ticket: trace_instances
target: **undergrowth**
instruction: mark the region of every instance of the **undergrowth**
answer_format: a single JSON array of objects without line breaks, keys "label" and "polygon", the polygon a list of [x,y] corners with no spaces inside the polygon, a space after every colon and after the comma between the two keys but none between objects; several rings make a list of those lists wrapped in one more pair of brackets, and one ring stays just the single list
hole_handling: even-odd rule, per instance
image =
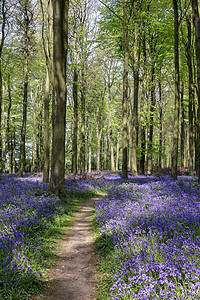
[{"label": "undergrowth", "polygon": [[61,237],[63,233],[63,227],[67,227],[71,221],[74,213],[87,199],[97,194],[95,189],[92,190],[73,182],[66,183],[66,196],[62,199],[58,199],[55,195],[50,195],[47,191],[47,186],[39,182],[32,182],[26,178],[18,179],[14,177],[2,176],[0,183],[0,211],[1,215],[0,226],[0,300],[7,300],[42,299],[46,287],[46,283],[43,279],[48,271],[56,262],[56,256],[53,251],[57,239]]}]

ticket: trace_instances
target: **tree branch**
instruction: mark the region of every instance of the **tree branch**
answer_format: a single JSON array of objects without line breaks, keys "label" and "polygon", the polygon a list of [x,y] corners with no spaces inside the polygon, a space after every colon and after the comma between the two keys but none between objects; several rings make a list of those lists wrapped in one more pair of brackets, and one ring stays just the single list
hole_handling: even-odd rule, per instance
[{"label": "tree branch", "polygon": [[102,4],[108,9],[118,18],[122,21],[124,20],[116,13],[108,6],[101,0],[98,1]]}]

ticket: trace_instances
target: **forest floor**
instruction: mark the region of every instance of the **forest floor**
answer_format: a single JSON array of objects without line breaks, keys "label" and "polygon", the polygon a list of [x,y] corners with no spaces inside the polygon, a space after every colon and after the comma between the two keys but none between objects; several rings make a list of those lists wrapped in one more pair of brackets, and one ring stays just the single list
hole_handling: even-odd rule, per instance
[{"label": "forest floor", "polygon": [[91,226],[91,218],[95,204],[102,196],[91,198],[75,213],[71,226],[65,229],[63,237],[56,244],[54,251],[57,257],[57,264],[48,273],[45,280],[48,281],[48,287],[43,299],[54,300],[90,300],[95,299],[96,290],[95,285],[95,274],[96,276],[95,266],[97,259],[94,248],[94,238]]}]

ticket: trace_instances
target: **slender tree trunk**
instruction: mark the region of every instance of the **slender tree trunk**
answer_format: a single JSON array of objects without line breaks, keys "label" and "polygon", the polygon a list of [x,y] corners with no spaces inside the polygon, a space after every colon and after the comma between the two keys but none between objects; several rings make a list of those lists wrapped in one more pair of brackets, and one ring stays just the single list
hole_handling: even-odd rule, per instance
[{"label": "slender tree trunk", "polygon": [[65,139],[66,117],[66,57],[67,53],[68,31],[68,16],[69,0],[53,0],[53,23],[54,43],[53,41],[54,49],[54,95],[52,103],[53,115],[52,125],[53,125],[52,152],[51,170],[51,174],[49,186],[50,190],[60,196],[65,193]]},{"label": "slender tree trunk", "polygon": [[39,115],[39,146],[40,144],[39,152],[40,150],[39,158],[40,156],[39,165],[39,171],[42,172],[44,164],[43,162],[44,160],[43,156],[44,152],[43,139],[44,141],[43,134],[43,129],[42,131],[43,127],[43,105]]},{"label": "slender tree trunk", "polygon": [[4,44],[5,38],[5,34],[6,16],[6,10],[5,3],[6,5],[6,0],[2,0],[1,8],[2,12],[1,29],[1,33],[0,50],[0,172],[2,172],[2,132],[1,128],[2,118],[2,110],[3,92],[3,88],[2,71],[2,55]]},{"label": "slender tree trunk", "polygon": [[2,101],[2,172],[5,173],[6,154],[6,132],[5,115],[4,117],[5,109],[5,88],[3,85]]},{"label": "slender tree trunk", "polygon": [[184,85],[182,82],[181,88],[181,92],[180,90],[181,98],[180,96],[181,102],[181,142],[180,140],[181,144],[180,154],[181,156],[181,164],[180,162],[181,167],[184,167],[184,163],[185,157],[184,159],[185,150],[184,152],[185,148],[185,111],[183,98],[184,94]]},{"label": "slender tree trunk", "polygon": [[158,163],[160,170],[162,167],[162,154],[163,144],[162,146],[163,142],[162,140],[163,128],[162,124],[163,110],[163,106],[162,93],[161,84],[161,80],[160,77],[158,81],[159,95],[159,107],[160,105],[159,110],[160,110],[159,113],[160,113],[159,120],[159,132],[160,130],[159,135],[159,163]]},{"label": "slender tree trunk", "polygon": [[36,168],[37,172],[40,172],[39,166],[40,164],[40,146],[39,131],[39,112],[37,117],[36,124]]},{"label": "slender tree trunk", "polygon": [[90,121],[89,128],[89,140],[88,155],[88,172],[91,172],[91,166],[92,150],[92,125]]},{"label": "slender tree trunk", "polygon": [[[144,107],[146,91],[147,70],[147,62],[146,43],[145,24],[144,20],[143,22],[143,33],[142,44],[144,64],[144,68],[142,82],[141,100],[140,103],[140,111],[142,112],[144,111]],[[141,114],[140,124],[141,124],[140,132],[141,146],[140,165],[140,174],[145,174],[145,162],[146,144],[146,140],[145,123],[145,119],[143,114]]]},{"label": "slender tree trunk", "polygon": [[[100,146],[102,134],[103,128],[103,111],[104,99],[106,90],[106,86],[103,92],[102,91],[101,100],[101,111],[99,105],[97,108],[97,124],[96,128],[97,136],[97,172],[101,171],[100,170]],[[100,113],[99,115],[99,111],[100,109]]]},{"label": "slender tree trunk", "polygon": [[24,36],[25,42],[24,40],[25,45],[24,54],[24,86],[23,93],[24,91],[23,100],[23,113],[21,131],[20,150],[20,154],[19,167],[18,176],[20,177],[22,176],[25,169],[26,157],[25,147],[26,137],[26,131],[27,115],[28,95],[28,66],[29,46],[29,35],[28,37],[29,30],[29,26],[28,5],[28,0],[25,1],[24,14]]},{"label": "slender tree trunk", "polygon": [[173,151],[172,172],[172,178],[177,179],[178,156],[178,146],[179,126],[179,100],[180,94],[179,96],[180,89],[179,68],[179,30],[178,13],[178,9],[177,0],[173,0],[174,18],[174,45],[175,75],[175,102],[174,121],[174,125],[173,146]]},{"label": "slender tree trunk", "polygon": [[117,132],[117,137],[116,152],[116,171],[118,171],[119,167],[119,132]]},{"label": "slender tree trunk", "polygon": [[108,84],[108,92],[109,108],[109,128],[110,142],[111,158],[111,171],[114,172],[115,172],[115,166],[114,157],[114,153],[113,136],[113,131],[111,121],[111,88],[110,79],[109,77]]},{"label": "slender tree trunk", "polygon": [[150,125],[149,132],[148,149],[148,174],[150,174],[152,173],[153,163],[153,155],[152,150],[153,152],[153,133],[154,127],[153,123],[155,107],[155,67],[153,66],[151,70],[151,96],[150,113]]},{"label": "slender tree trunk", "polygon": [[144,124],[141,124],[141,150],[140,165],[140,174],[145,174],[145,159],[146,143],[146,139],[145,128]]},{"label": "slender tree trunk", "polygon": [[190,22],[191,17],[187,14],[186,18],[187,26],[187,30],[188,34],[187,39],[187,44],[184,40],[184,36],[182,31],[183,41],[183,43],[185,47],[185,52],[187,60],[188,71],[189,75],[189,84],[188,82],[189,88],[189,161],[188,159],[189,165],[189,174],[193,176],[194,174],[194,146],[193,127],[193,108],[194,94],[193,85],[194,87],[193,77],[192,58],[192,41],[191,24],[191,20]]},{"label": "slender tree trunk", "polygon": [[3,90],[2,92],[3,88],[2,89],[3,85],[2,78],[1,63],[1,56],[0,59],[0,171],[1,173],[3,168],[2,163],[3,163],[2,158],[2,110],[3,94]]},{"label": "slender tree trunk", "polygon": [[43,181],[44,183],[48,183],[49,182],[50,162],[50,115],[49,111],[50,93],[50,77],[49,70],[47,67],[46,81],[45,86],[44,105],[44,160],[43,177]]},{"label": "slender tree trunk", "polygon": [[[134,42],[133,51],[134,59],[133,57],[134,63],[133,61],[134,85],[134,95],[133,112],[132,116],[133,120],[132,134],[131,139],[132,137],[132,145],[131,164],[131,168],[132,176],[136,176],[138,172],[137,167],[137,155],[138,135],[138,103],[139,83],[139,66],[138,47],[138,36],[137,21],[137,17],[135,23],[134,38]],[[135,11],[135,6],[134,9]]]},{"label": "slender tree trunk", "polygon": [[86,155],[85,150],[86,152],[85,141],[85,112],[86,94],[86,81],[85,66],[83,62],[82,71],[82,80],[81,97],[81,139],[80,156],[80,172],[83,173],[86,171]]},{"label": "slender tree trunk", "polygon": [[7,147],[8,151],[9,165],[9,174],[12,174],[12,157],[11,152],[10,135],[10,115],[12,103],[11,89],[10,84],[10,76],[9,74],[8,83],[8,91],[9,103],[7,117]]},{"label": "slender tree trunk", "polygon": [[97,131],[97,172],[101,171],[100,170],[100,145],[101,139],[102,131],[98,132],[100,131]]},{"label": "slender tree trunk", "polygon": [[124,54],[124,62],[123,83],[123,98],[122,105],[123,121],[123,125],[122,146],[122,179],[127,179],[128,177],[128,145],[127,141],[128,137],[127,114],[128,96],[128,71],[129,59],[128,34],[127,13],[127,8],[128,2],[127,0],[123,0],[123,37],[125,53]]},{"label": "slender tree trunk", "polygon": [[198,181],[200,184],[200,21],[198,4],[198,0],[191,0],[193,13],[194,17],[195,27],[195,47],[196,51],[197,69],[197,82],[198,90],[197,94],[198,98],[197,120],[197,143],[198,147],[197,152],[198,152],[197,157],[197,169]]},{"label": "slender tree trunk", "polygon": [[105,158],[105,168],[107,171],[110,170],[110,150],[109,137],[108,132],[106,129],[106,134],[105,149],[105,155],[106,153]]},{"label": "slender tree trunk", "polygon": [[154,115],[156,99],[155,94],[155,57],[154,59],[155,53],[155,49],[157,41],[157,37],[156,37],[153,35],[152,34],[150,48],[152,61],[151,70],[151,82],[150,95],[151,99],[150,108],[150,126],[149,131],[148,150],[148,168],[147,173],[150,174],[152,173],[153,163],[153,141],[154,127],[153,123],[154,119]]},{"label": "slender tree trunk", "polygon": [[14,116],[13,123],[14,125],[13,130],[14,134],[13,132],[13,153],[12,158],[13,156],[13,163],[12,161],[13,168],[12,173],[15,173],[16,171],[16,133],[15,135],[16,129],[15,122],[15,118]]},{"label": "slender tree trunk", "polygon": [[[33,128],[32,145],[32,159],[31,168],[31,172],[34,172],[35,168],[35,154],[36,138],[37,127],[36,112],[36,106],[35,104],[37,99],[38,93],[38,85],[35,92],[35,93],[34,97],[32,92],[31,91],[31,95],[33,110]],[[39,105],[40,107],[40,102]]]},{"label": "slender tree trunk", "polygon": [[[85,171],[87,174],[88,170],[88,145],[89,141],[88,134],[88,129],[87,129],[86,133],[86,137],[85,152]],[[87,125],[87,122],[86,123]]]},{"label": "slender tree trunk", "polygon": [[73,151],[72,149],[73,160],[72,164],[73,168],[73,174],[75,175],[77,174],[78,164],[78,71],[76,67],[74,68],[73,83],[73,92],[74,110],[74,117],[73,136]]}]

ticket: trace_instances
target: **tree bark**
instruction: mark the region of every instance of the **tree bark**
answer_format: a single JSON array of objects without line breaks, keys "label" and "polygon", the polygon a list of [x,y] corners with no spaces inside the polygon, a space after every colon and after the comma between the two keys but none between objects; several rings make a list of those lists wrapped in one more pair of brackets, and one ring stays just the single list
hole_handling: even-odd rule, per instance
[{"label": "tree bark", "polygon": [[76,17],[74,15],[74,19],[73,36],[73,55],[74,61],[73,80],[73,101],[74,105],[73,109],[74,109],[73,129],[73,135],[72,154],[72,168],[73,174],[75,177],[78,171],[78,124],[79,120],[78,111],[79,107],[78,98],[78,78],[79,76],[78,71],[78,67],[79,53],[77,47],[77,31],[76,27],[77,27],[76,21]]},{"label": "tree bark", "polygon": [[53,45],[54,50],[53,54],[54,70],[54,95],[52,103],[52,108],[54,112],[52,121],[53,125],[52,151],[51,174],[49,188],[50,190],[60,196],[65,195],[65,139],[66,117],[66,57],[67,53],[68,33],[68,15],[69,1],[63,0],[53,0]]},{"label": "tree bark", "polygon": [[7,147],[8,151],[9,165],[9,174],[12,174],[12,168],[13,170],[12,163],[12,156],[11,152],[10,135],[10,115],[12,103],[11,89],[10,84],[10,76],[9,74],[8,83],[8,93],[9,101],[7,117]]},{"label": "tree bark", "polygon": [[180,140],[181,144],[180,154],[181,156],[181,161],[180,163],[181,167],[184,167],[185,153],[185,123],[185,110],[183,98],[184,94],[184,85],[182,82],[180,94],[181,94],[181,99],[180,97],[181,101],[181,138],[180,136],[181,142]]},{"label": "tree bark", "polygon": [[117,132],[117,138],[116,153],[116,171],[118,171],[119,167],[119,132]]},{"label": "tree bark", "polygon": [[152,61],[151,70],[151,81],[150,96],[151,100],[150,107],[150,126],[149,131],[148,150],[148,168],[147,173],[150,174],[152,173],[153,163],[153,141],[154,127],[153,123],[154,119],[154,115],[156,99],[155,90],[155,52],[157,40],[157,36],[154,36],[154,33],[151,38],[150,48]]},{"label": "tree bark", "polygon": [[44,183],[48,183],[49,182],[50,162],[50,115],[49,111],[50,95],[50,78],[49,69],[47,68],[45,88],[44,103],[44,160],[43,177],[43,181]]},{"label": "tree bark", "polygon": [[53,81],[51,77],[52,66],[51,59],[51,45],[50,47],[51,41],[52,26],[51,23],[51,5],[50,0],[46,0],[47,14],[47,29],[46,38],[44,33],[45,27],[45,14],[42,0],[40,0],[40,4],[42,13],[42,32],[43,48],[45,56],[46,62],[46,80],[45,84],[44,103],[44,139],[43,143],[44,147],[44,157],[43,178],[43,182],[48,184],[49,180],[50,168],[50,113],[49,109],[50,99],[50,82],[52,82]]},{"label": "tree bark", "polygon": [[[161,81],[160,77],[158,81],[159,95],[159,115],[160,113],[159,120],[159,163],[158,163],[160,170],[162,167],[162,155],[163,143],[162,139],[163,133],[162,135],[163,129],[162,123],[163,111],[163,105],[162,92],[161,85]],[[160,73],[161,75],[161,71],[160,69]]]},{"label": "tree bark", "polygon": [[114,154],[113,135],[113,131],[111,121],[111,88],[110,75],[109,73],[108,84],[108,92],[109,108],[109,129],[110,143],[111,157],[110,155],[111,159],[111,171],[114,172],[115,172]]},{"label": "tree bark", "polygon": [[78,73],[77,66],[74,67],[73,82],[73,93],[74,109],[74,113],[73,132],[73,140],[72,155],[73,159],[72,164],[73,175],[75,176],[77,174],[78,166]]},{"label": "tree bark", "polygon": [[189,76],[189,80],[188,84],[189,90],[189,105],[188,103],[189,111],[188,109],[189,115],[189,161],[188,159],[189,165],[189,173],[192,177],[194,174],[194,144],[193,127],[194,122],[193,117],[194,113],[193,111],[194,91],[193,73],[192,58],[192,41],[191,22],[191,16],[187,13],[186,17],[187,29],[187,42],[185,41],[183,31],[181,26],[182,38],[185,50],[185,54],[187,59],[187,64]]},{"label": "tree bark", "polygon": [[24,83],[23,94],[24,92],[23,99],[23,113],[21,130],[20,151],[19,167],[18,176],[20,177],[22,176],[24,171],[25,171],[26,155],[25,149],[26,135],[27,112],[28,98],[28,66],[29,46],[29,25],[28,4],[28,0],[25,1],[24,12],[24,41],[25,45],[24,54]]},{"label": "tree bark", "polygon": [[198,89],[197,93],[198,99],[197,118],[197,153],[198,151],[197,158],[197,169],[198,181],[200,184],[200,21],[198,4],[198,0],[191,0],[193,13],[194,17],[195,29],[195,48],[196,52],[197,72],[197,83]]},{"label": "tree bark", "polygon": [[123,98],[122,105],[123,121],[123,125],[122,146],[122,179],[127,179],[128,177],[128,141],[127,143],[128,136],[127,115],[128,95],[128,71],[129,59],[128,34],[127,13],[127,8],[128,2],[127,0],[123,0],[123,32],[124,52],[124,61],[123,82]]},{"label": "tree bark", "polygon": [[[101,110],[99,106],[97,108],[97,124],[96,128],[97,138],[97,172],[101,171],[100,170],[100,146],[102,134],[103,126],[103,107],[105,94],[106,88],[105,88],[101,95],[102,99],[101,104]],[[100,114],[99,112],[100,110]]]},{"label": "tree bark", "polygon": [[13,133],[14,131],[13,136],[13,140],[12,155],[13,160],[12,164],[13,166],[12,173],[15,173],[16,171],[16,129],[15,120],[15,116],[13,119],[14,128],[13,126]]},{"label": "tree bark", "polygon": [[180,93],[179,64],[179,32],[178,11],[178,7],[177,0],[173,0],[174,18],[174,52],[175,72],[175,103],[174,120],[174,124],[173,145],[173,150],[172,171],[172,178],[177,179],[178,156],[178,146],[179,126],[179,103]]},{"label": "tree bark", "polygon": [[2,172],[5,173],[6,154],[6,124],[5,124],[6,122],[4,114],[5,112],[5,88],[3,85],[2,94]]},{"label": "tree bark", "polygon": [[82,70],[82,78],[81,85],[82,83],[81,92],[81,137],[80,156],[80,172],[83,173],[86,171],[86,157],[85,150],[86,152],[85,141],[85,112],[86,94],[86,79],[85,68],[85,64],[83,61]]},{"label": "tree bark", "polygon": [[[146,91],[147,70],[147,62],[146,43],[145,24],[144,20],[143,23],[143,35],[142,40],[143,58],[144,60],[143,65],[144,65],[143,69],[142,87],[141,96],[140,107],[140,111],[143,112],[144,111],[144,107]],[[145,162],[146,144],[146,140],[145,123],[145,119],[143,114],[141,114],[140,125],[141,125],[140,132],[140,137],[141,143],[140,148],[141,146],[140,163],[140,171],[139,169],[140,174],[145,174]]]},{"label": "tree bark", "polygon": [[138,29],[137,27],[138,25],[135,2],[133,4],[133,12],[135,20],[134,28],[133,47],[133,64],[132,69],[133,67],[134,83],[134,99],[133,103],[132,124],[132,133],[131,138],[132,142],[131,161],[131,168],[132,176],[136,176],[138,172],[137,167],[137,156],[138,136],[138,103],[139,83],[139,63],[138,42]]},{"label": "tree bark", "polygon": [[2,71],[2,55],[4,44],[5,38],[5,34],[6,16],[6,6],[5,8],[6,1],[4,0],[2,0],[1,8],[2,16],[1,36],[0,47],[0,172],[2,172],[2,132],[1,128],[2,116],[2,110],[3,92],[3,88]]},{"label": "tree bark", "polygon": [[92,125],[90,121],[89,126],[89,138],[88,153],[88,172],[91,172],[91,167],[92,151]]}]

